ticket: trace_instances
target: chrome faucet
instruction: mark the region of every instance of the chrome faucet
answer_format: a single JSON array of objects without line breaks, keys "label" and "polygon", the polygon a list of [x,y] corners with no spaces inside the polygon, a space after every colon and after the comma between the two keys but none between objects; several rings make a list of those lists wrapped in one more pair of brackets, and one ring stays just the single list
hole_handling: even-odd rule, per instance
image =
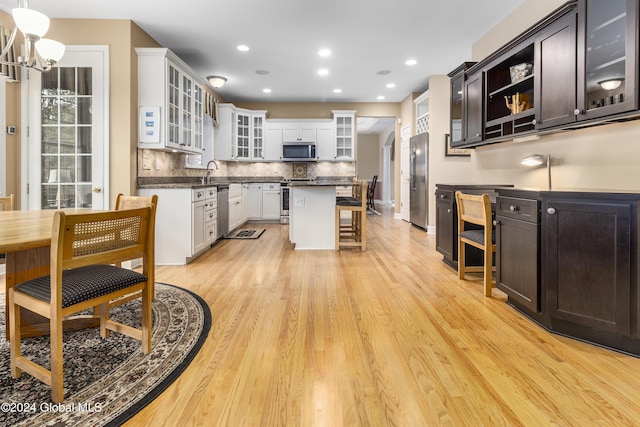
[{"label": "chrome faucet", "polygon": [[210,166],[213,163],[215,165],[215,169],[213,170],[219,170],[219,168],[215,160],[210,160],[207,164],[206,171],[206,175],[207,176],[203,177],[203,184],[205,183],[209,183],[211,173]]}]

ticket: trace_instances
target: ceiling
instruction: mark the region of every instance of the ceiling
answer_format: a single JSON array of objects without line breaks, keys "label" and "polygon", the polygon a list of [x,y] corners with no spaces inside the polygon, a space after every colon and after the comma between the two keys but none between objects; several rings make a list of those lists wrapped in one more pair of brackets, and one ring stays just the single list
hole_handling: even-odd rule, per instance
[{"label": "ceiling", "polygon": [[[412,92],[423,92],[426,88],[428,76],[447,73],[464,61],[470,60],[472,44],[525,0],[397,0],[393,2],[380,0],[182,0],[178,2],[163,0],[31,0],[28,6],[53,18],[131,19],[159,43],[175,52],[201,76],[222,75],[228,79],[227,84],[217,92],[229,102],[400,102]],[[17,5],[17,0],[0,0],[0,9],[8,11]],[[318,53],[321,48],[331,49],[331,56],[321,57]],[[240,52],[235,48],[241,44],[249,46],[249,52]],[[316,71],[325,67],[329,74],[321,77]],[[407,59],[416,59],[416,65],[404,65]],[[264,88],[272,89],[270,93],[263,93]],[[342,89],[341,93],[333,93],[336,88]]]}]

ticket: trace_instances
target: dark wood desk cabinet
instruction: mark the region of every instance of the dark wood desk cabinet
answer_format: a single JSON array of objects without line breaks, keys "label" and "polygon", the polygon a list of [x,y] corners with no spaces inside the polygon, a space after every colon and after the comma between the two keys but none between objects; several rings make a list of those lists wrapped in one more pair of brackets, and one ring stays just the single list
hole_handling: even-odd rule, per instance
[{"label": "dark wood desk cabinet", "polygon": [[[457,241],[458,235],[458,226],[457,205],[455,199],[455,192],[459,191],[470,194],[488,194],[493,202],[497,196],[496,189],[504,187],[513,187],[509,185],[474,185],[452,184],[436,184],[436,250],[443,255],[443,261],[450,266],[457,269],[458,253]],[[468,265],[474,265],[479,266],[483,265],[483,255],[482,251],[470,245],[466,245],[465,254],[465,258]]]},{"label": "dark wood desk cabinet", "polygon": [[504,189],[498,191],[496,212],[497,232],[497,287],[507,293],[509,303],[550,330],[640,356],[640,290],[638,274],[639,258],[639,217],[640,194],[566,191],[524,191]]},{"label": "dark wood desk cabinet", "polygon": [[496,245],[500,250],[496,250],[496,287],[504,292],[513,300],[535,313],[540,313],[540,194],[518,190],[500,190],[496,202],[495,216],[496,232]]}]

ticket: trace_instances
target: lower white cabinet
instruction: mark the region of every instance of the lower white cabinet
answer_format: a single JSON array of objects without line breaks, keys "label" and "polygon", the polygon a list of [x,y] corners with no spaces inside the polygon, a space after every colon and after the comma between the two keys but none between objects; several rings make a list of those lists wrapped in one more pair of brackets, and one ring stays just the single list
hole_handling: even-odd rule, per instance
[{"label": "lower white cabinet", "polygon": [[217,187],[205,187],[196,189],[186,188],[151,188],[141,189],[137,192],[142,196],[158,195],[158,205],[156,209],[155,246],[155,264],[160,265],[184,265],[209,248],[211,244],[215,242],[217,234]]},{"label": "lower white cabinet", "polygon": [[247,197],[247,203],[246,207],[247,217],[248,220],[257,220],[262,219],[262,183],[252,183],[248,184]]},{"label": "lower white cabinet", "polygon": [[239,227],[245,222],[243,212],[243,207],[242,184],[229,184],[229,209],[228,213],[229,217],[228,219],[229,223],[229,232]]},{"label": "lower white cabinet", "polygon": [[265,183],[262,188],[262,198],[261,202],[262,210],[262,219],[267,220],[280,220],[280,183]]}]

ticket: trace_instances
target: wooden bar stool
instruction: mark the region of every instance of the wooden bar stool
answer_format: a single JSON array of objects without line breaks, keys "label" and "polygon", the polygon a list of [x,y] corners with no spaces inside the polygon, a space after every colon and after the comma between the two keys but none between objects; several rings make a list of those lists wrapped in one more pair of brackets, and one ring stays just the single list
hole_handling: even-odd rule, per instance
[{"label": "wooden bar stool", "polygon": [[[361,251],[366,251],[366,225],[367,195],[368,183],[365,181],[358,181],[353,190],[353,197],[340,198],[336,200],[335,217],[335,249],[340,251],[340,247],[360,247]],[[349,223],[341,224],[340,219],[342,211],[347,211],[351,213],[351,219]]]}]

